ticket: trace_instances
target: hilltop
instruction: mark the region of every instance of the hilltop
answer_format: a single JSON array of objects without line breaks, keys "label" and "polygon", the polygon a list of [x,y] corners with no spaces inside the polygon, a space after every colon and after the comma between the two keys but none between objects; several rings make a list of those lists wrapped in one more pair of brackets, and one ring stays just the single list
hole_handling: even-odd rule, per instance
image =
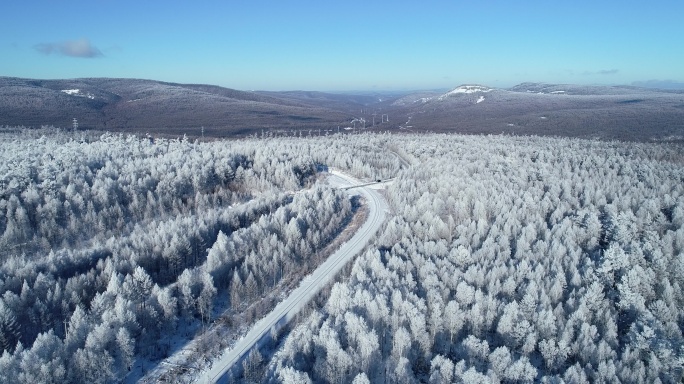
[{"label": "hilltop", "polygon": [[173,134],[199,134],[200,127],[204,126],[209,136],[233,136],[268,129],[282,130],[311,129],[336,125],[351,119],[348,115],[342,112],[293,100],[209,85],[167,83],[152,80],[93,78],[66,80],[36,80],[0,77],[0,125],[12,125],[37,126],[44,125],[69,126],[73,118],[77,118],[80,128],[136,132],[152,131]]}]

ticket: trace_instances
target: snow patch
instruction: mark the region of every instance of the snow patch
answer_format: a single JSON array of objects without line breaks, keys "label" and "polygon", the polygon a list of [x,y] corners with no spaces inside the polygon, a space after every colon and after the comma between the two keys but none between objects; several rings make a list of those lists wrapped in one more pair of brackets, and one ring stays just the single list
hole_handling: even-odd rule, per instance
[{"label": "snow patch", "polygon": [[441,100],[455,94],[470,94],[480,92],[484,93],[491,92],[493,89],[484,86],[474,85],[461,85],[441,96],[437,99]]},{"label": "snow patch", "polygon": [[480,96],[476,102],[476,103],[480,103],[484,101],[485,99],[485,97],[484,96]]},{"label": "snow patch", "polygon": [[492,89],[487,87],[475,85],[463,85],[454,89],[446,94],[447,95],[452,94],[463,93],[467,94],[479,92],[488,92],[492,91]]},{"label": "snow patch", "polygon": [[567,92],[563,90],[558,90],[560,91],[555,91],[549,92],[552,94],[562,94]]},{"label": "snow patch", "polygon": [[85,97],[89,99],[95,99],[95,96],[89,93],[83,94],[81,93],[80,89],[68,89],[66,90],[62,90],[60,91],[69,95],[81,97]]}]

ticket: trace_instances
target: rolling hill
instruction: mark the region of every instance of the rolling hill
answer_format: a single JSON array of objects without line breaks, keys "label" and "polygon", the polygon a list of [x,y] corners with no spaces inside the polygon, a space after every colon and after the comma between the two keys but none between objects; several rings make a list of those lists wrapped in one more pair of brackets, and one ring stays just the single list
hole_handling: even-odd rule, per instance
[{"label": "rolling hill", "polygon": [[77,118],[80,128],[130,132],[141,132],[150,131],[175,135],[180,134],[198,135],[203,125],[207,135],[221,137],[247,134],[265,129],[282,130],[310,129],[336,126],[352,119],[346,113],[285,98],[278,98],[251,92],[246,92],[210,85],[178,84],[147,80],[94,78],[67,80],[37,80],[0,77],[0,125],[11,125],[38,126],[43,125],[70,126],[73,118]]},{"label": "rolling hill", "polygon": [[73,118],[77,118],[80,128],[138,133],[153,132],[158,134],[199,136],[203,126],[208,137],[235,137],[265,131],[291,135],[297,131],[350,129],[355,118],[357,128],[365,126],[367,130],[399,132],[451,132],[475,134],[503,134],[558,136],[639,141],[684,141],[684,91],[664,90],[623,86],[587,86],[532,83],[523,83],[508,89],[497,89],[479,85],[461,85],[449,91],[427,91],[407,93],[371,93],[339,94],[305,91],[269,92],[247,92],[211,85],[170,83],[148,80],[96,78],[65,80],[40,80],[0,77],[0,126],[34,126],[49,125],[69,127]]},{"label": "rolling hill", "polygon": [[446,93],[426,92],[411,94],[398,99],[392,105],[395,121],[401,121],[400,130],[496,134],[545,135],[638,141],[680,141],[684,139],[684,92],[658,90],[630,87],[585,86],[532,83],[524,83],[509,89],[494,89],[477,85],[460,86]]}]

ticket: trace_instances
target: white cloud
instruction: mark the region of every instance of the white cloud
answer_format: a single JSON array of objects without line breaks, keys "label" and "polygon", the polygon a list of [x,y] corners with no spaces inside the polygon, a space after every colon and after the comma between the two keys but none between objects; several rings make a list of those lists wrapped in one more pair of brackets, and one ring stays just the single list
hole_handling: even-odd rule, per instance
[{"label": "white cloud", "polygon": [[98,48],[91,44],[89,40],[84,38],[85,39],[74,40],[52,43],[44,43],[38,44],[34,47],[37,51],[46,55],[55,54],[80,58],[94,58],[104,56]]},{"label": "white cloud", "polygon": [[602,69],[604,70],[592,71],[586,71],[581,74],[589,76],[596,75],[614,75],[619,73],[619,69]]}]

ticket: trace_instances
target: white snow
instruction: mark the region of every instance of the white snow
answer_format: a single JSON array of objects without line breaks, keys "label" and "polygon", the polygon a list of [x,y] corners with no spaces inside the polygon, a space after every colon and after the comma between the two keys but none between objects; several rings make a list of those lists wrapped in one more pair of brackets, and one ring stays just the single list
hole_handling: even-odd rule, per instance
[{"label": "white snow", "polygon": [[484,96],[480,96],[476,102],[476,103],[480,103],[484,101],[485,99],[485,97]]},{"label": "white snow", "polygon": [[463,93],[467,94],[479,92],[489,92],[493,90],[491,89],[483,86],[473,85],[463,85],[454,89],[446,94],[447,95],[452,94]]},{"label": "white snow", "polygon": [[485,92],[490,92],[494,89],[478,85],[461,85],[443,95],[438,98],[438,100],[443,100],[443,99],[455,94],[470,94],[480,92],[487,93]]},{"label": "white snow", "polygon": [[75,96],[84,97],[91,99],[95,99],[95,97],[91,94],[90,93],[82,94],[80,90],[78,89],[68,89],[66,90],[61,90],[61,92],[63,92],[69,95]]},{"label": "white snow", "polygon": [[559,91],[555,91],[549,92],[552,94],[561,94],[566,92],[567,91],[560,90]]}]

